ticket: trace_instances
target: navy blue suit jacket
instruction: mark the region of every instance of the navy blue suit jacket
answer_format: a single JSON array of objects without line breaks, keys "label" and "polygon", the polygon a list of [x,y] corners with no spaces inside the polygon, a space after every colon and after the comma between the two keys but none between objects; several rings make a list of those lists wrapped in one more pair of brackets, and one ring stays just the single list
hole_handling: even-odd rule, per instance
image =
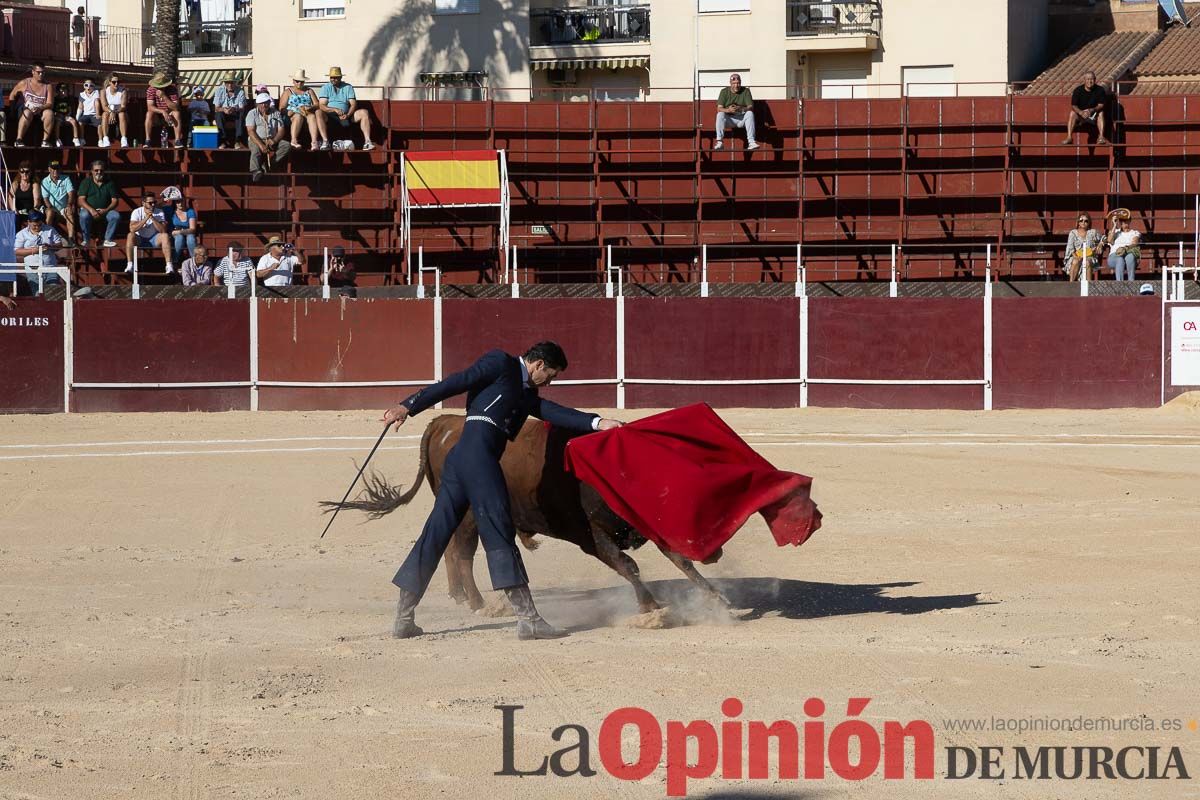
[{"label": "navy blue suit jacket", "polygon": [[484,416],[490,418],[510,440],[514,440],[530,415],[565,429],[582,432],[593,431],[592,422],[598,415],[578,411],[539,397],[537,389],[524,385],[519,359],[500,350],[491,350],[469,367],[409,396],[401,402],[414,415],[446,399],[465,392],[467,396],[467,412],[469,416]]}]

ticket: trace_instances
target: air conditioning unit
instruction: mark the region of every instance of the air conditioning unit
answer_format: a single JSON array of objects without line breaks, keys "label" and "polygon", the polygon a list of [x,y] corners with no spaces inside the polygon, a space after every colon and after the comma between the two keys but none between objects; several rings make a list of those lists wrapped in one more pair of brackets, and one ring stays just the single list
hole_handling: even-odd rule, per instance
[{"label": "air conditioning unit", "polygon": [[572,69],[550,69],[548,72],[548,80],[551,84],[558,85],[575,85],[577,81],[576,70]]}]

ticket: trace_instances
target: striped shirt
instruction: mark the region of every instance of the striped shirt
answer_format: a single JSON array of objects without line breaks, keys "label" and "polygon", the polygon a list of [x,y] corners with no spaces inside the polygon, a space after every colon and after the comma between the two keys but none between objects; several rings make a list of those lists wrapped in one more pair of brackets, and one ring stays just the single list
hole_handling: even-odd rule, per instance
[{"label": "striped shirt", "polygon": [[248,274],[255,268],[250,258],[237,261],[232,266],[229,257],[225,256],[220,261],[213,274],[222,278],[224,285],[245,286],[249,284]]}]

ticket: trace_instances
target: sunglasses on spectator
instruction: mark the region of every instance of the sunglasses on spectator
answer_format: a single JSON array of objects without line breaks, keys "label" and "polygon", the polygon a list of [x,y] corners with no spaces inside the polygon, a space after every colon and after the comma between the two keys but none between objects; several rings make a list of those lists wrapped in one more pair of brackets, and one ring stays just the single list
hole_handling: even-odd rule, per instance
[{"label": "sunglasses on spectator", "polygon": [[90,89],[95,87],[93,83],[89,81],[84,83],[84,88]]},{"label": "sunglasses on spectator", "polygon": [[19,168],[19,173],[23,173],[27,174],[31,171],[30,169],[22,168],[20,170]]}]

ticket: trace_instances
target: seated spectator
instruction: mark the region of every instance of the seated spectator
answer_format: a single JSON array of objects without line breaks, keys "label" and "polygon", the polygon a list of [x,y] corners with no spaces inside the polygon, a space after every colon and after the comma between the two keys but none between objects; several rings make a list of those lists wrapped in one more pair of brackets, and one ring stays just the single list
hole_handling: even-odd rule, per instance
[{"label": "seated spectator", "polygon": [[305,70],[301,69],[292,75],[292,85],[286,88],[281,95],[279,105],[289,117],[291,145],[297,148],[301,146],[299,136],[302,128],[307,125],[311,142],[311,150],[329,149],[328,136],[326,129],[325,115],[317,113],[318,99],[313,89],[305,87],[306,77]]},{"label": "seated spectator", "polygon": [[29,127],[35,119],[40,118],[43,128],[42,147],[52,147],[51,139],[55,130],[52,91],[51,85],[44,81],[45,67],[41,62],[35,62],[31,70],[31,76],[18,82],[10,93],[8,99],[10,103],[17,103],[19,99],[24,103],[19,115],[16,139],[13,143],[17,148],[25,145],[24,138]]},{"label": "seated spectator", "polygon": [[107,147],[111,145],[109,133],[114,124],[118,125],[120,136],[120,143],[122,147],[128,147],[126,102],[127,92],[118,75],[114,74],[109,76],[107,85],[101,96],[101,106],[103,114],[102,127],[102,138],[98,146]]},{"label": "seated spectator", "polygon": [[[236,149],[245,149],[242,140],[245,136],[243,115],[246,103],[246,93],[238,86],[233,74],[227,74],[223,79],[222,85],[215,92],[214,103],[216,122],[221,150],[231,146]],[[227,137],[227,126],[228,122],[233,122],[234,134],[231,144]]]},{"label": "seated spectator", "polygon": [[250,149],[250,167],[251,179],[255,182],[260,181],[267,170],[283,162],[290,154],[291,144],[285,140],[286,126],[280,113],[270,109],[271,97],[264,93],[256,96],[256,107],[247,113],[245,123]]},{"label": "seated spectator", "polygon": [[31,161],[26,160],[19,163],[17,180],[11,183],[8,191],[7,208],[14,210],[17,215],[16,225],[24,225],[29,214],[35,210],[41,211],[44,207],[44,203],[39,182],[34,179]]},{"label": "seated spectator", "polygon": [[106,224],[103,246],[109,248],[117,246],[114,239],[119,217],[116,207],[117,203],[117,191],[113,180],[107,177],[105,164],[101,161],[93,161],[89,176],[81,180],[77,193],[79,209],[79,227],[82,238],[81,245],[91,246],[93,221],[104,217]]},{"label": "seated spectator", "polygon": [[61,163],[57,160],[52,160],[48,166],[48,175],[42,179],[40,186],[44,201],[48,225],[53,226],[65,224],[68,244],[73,243],[75,237],[76,207],[75,189],[71,179],[61,172]]},{"label": "seated spectator", "polygon": [[174,272],[174,267],[171,250],[170,224],[163,207],[156,207],[156,196],[149,192],[143,196],[141,206],[131,212],[126,247],[127,265],[124,272],[132,272],[134,267],[134,249],[151,249],[158,246],[166,260],[166,270],[168,274]]},{"label": "seated spectator", "polygon": [[327,282],[330,287],[356,287],[356,271],[352,263],[346,260],[344,246],[335,246],[330,253]]},{"label": "seated spectator", "polygon": [[293,244],[285,243],[281,237],[272,237],[267,244],[267,252],[260,258],[255,271],[256,276],[265,286],[278,287],[291,285],[293,276],[300,266],[301,258],[295,254],[295,248]]},{"label": "seated spectator", "polygon": [[327,142],[334,134],[328,133],[330,125],[334,126],[333,131],[348,129],[352,122],[358,122],[365,141],[362,148],[365,152],[375,147],[370,137],[370,118],[366,108],[358,108],[355,92],[353,86],[343,81],[341,68],[333,65],[328,72],[329,81],[322,86],[318,94],[320,108],[325,120],[327,132]]},{"label": "seated spectator", "polygon": [[183,197],[181,191],[178,187],[172,186],[163,190],[161,197],[164,202],[169,205],[170,215],[170,226],[173,239],[173,248],[175,253],[180,256],[185,249],[190,254],[197,246],[197,241],[199,234],[199,221],[197,213]]},{"label": "seated spectator", "polygon": [[1134,280],[1140,256],[1141,233],[1131,227],[1131,213],[1126,209],[1119,209],[1112,213],[1113,225],[1108,238],[1111,249],[1107,264],[1115,270],[1115,280]]},{"label": "seated spectator", "polygon": [[190,257],[183,262],[181,269],[181,278],[183,286],[207,286],[213,284],[213,268],[209,262],[207,250],[204,245],[197,245],[191,252]]},{"label": "seated spectator", "polygon": [[754,101],[750,89],[742,86],[740,74],[734,73],[730,75],[730,85],[721,90],[717,102],[716,133],[715,150],[721,150],[726,129],[729,125],[746,130],[747,142],[746,150],[756,150],[759,146],[756,140],[755,116],[753,110]]},{"label": "seated spectator", "polygon": [[184,147],[180,96],[174,82],[161,72],[157,72],[150,80],[146,96],[147,109],[144,124],[146,139],[142,148],[151,148],[155,129],[160,124],[165,127],[160,140],[163,146],[167,146],[170,139],[174,136],[174,147],[180,148]]},{"label": "seated spectator", "polygon": [[228,254],[221,259],[212,275],[212,285],[217,286],[223,285],[239,287],[249,285],[249,274],[254,268],[254,264],[245,254],[245,247],[239,242],[233,242],[230,246],[232,261]]},{"label": "seated spectator", "polygon": [[1077,281],[1082,271],[1087,281],[1095,279],[1095,271],[1099,263],[1099,256],[1105,244],[1102,234],[1091,227],[1091,219],[1089,215],[1081,212],[1077,220],[1077,227],[1070,232],[1064,255],[1064,266],[1071,281]]},{"label": "seated spectator", "polygon": [[[75,115],[77,111],[71,98],[68,83],[57,83],[54,101],[54,124],[56,135],[60,132],[63,125],[67,125],[71,128],[73,144],[77,147],[82,146],[82,129]],[[62,138],[56,138],[56,146],[62,147]]]},{"label": "seated spectator", "polygon": [[86,79],[82,90],[78,95],[75,117],[78,137],[81,141],[85,139],[83,131],[86,126],[97,128],[98,146],[106,146],[98,143],[104,140],[104,132],[101,127],[102,123],[101,93],[91,79]]},{"label": "seated spectator", "polygon": [[1097,144],[1103,145],[1109,143],[1105,137],[1105,112],[1109,100],[1107,91],[1096,83],[1095,72],[1089,71],[1084,74],[1083,83],[1074,90],[1071,97],[1071,109],[1067,126],[1067,137],[1061,144],[1068,145],[1072,144],[1076,127],[1082,124],[1096,127],[1098,131]]},{"label": "seated spectator", "polygon": [[188,113],[190,125],[193,128],[198,125],[209,125],[212,120],[211,110],[207,101],[204,97],[204,86],[197,86],[192,89],[191,98],[188,104]]},{"label": "seated spectator", "polygon": [[[14,242],[14,256],[23,259],[26,278],[36,295],[39,281],[36,271],[39,267],[54,267],[58,265],[57,252],[66,244],[54,228],[45,225],[45,216],[39,211],[33,210],[28,216],[25,228],[17,232]],[[42,279],[43,283],[59,282],[60,278],[55,274],[45,274]]]}]

